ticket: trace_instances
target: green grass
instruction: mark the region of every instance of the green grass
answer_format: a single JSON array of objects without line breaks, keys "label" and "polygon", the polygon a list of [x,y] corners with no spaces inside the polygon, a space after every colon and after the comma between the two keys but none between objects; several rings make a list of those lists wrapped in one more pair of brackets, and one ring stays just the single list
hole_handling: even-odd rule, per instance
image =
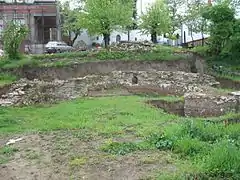
[{"label": "green grass", "polygon": [[216,74],[216,77],[220,78],[227,79],[238,82],[240,82],[240,76],[234,76],[224,75]]},{"label": "green grass", "polygon": [[[161,174],[158,179],[183,179],[187,177],[196,177],[204,179],[219,179],[223,178],[234,179],[240,179],[239,157],[240,153],[240,124],[231,124],[225,127],[220,121],[231,117],[239,118],[239,114],[231,114],[218,118],[212,118],[208,119],[200,118],[187,118],[179,117],[166,113],[143,103],[150,98],[137,96],[120,96],[118,97],[84,98],[52,105],[25,107],[9,107],[0,109],[0,131],[3,135],[6,133],[16,133],[32,131],[74,130],[88,134],[110,138],[110,140],[100,144],[99,149],[105,153],[117,155],[125,155],[129,153],[134,153],[138,151],[147,151],[151,150],[170,151],[177,155],[179,163],[179,168],[174,174]],[[0,153],[1,157],[0,161],[4,163],[15,150],[3,148]],[[72,166],[83,166],[86,160],[81,157],[75,157],[68,163]],[[67,151],[67,146],[61,143],[58,148]],[[175,97],[166,97],[165,99],[172,101],[179,99]],[[75,137],[83,138],[86,136],[75,133]],[[125,139],[125,141],[119,141],[114,139],[116,138]],[[174,121],[174,123],[168,124],[164,122]],[[34,155],[29,158],[38,158]],[[211,123],[216,120],[218,123]]]},{"label": "green grass", "polygon": [[131,129],[135,133],[141,135],[142,133],[146,134],[147,133],[159,131],[158,124],[170,120],[176,119],[177,117],[173,115],[169,115],[147,105],[144,102],[146,98],[134,96],[129,96],[125,97],[109,97],[80,99],[68,102],[63,102],[59,104],[48,107],[38,107],[8,108],[0,108],[0,132],[37,131],[42,130],[46,131],[62,129],[85,128],[99,133],[108,134],[122,134]]},{"label": "green grass", "polygon": [[17,77],[13,75],[6,73],[0,73],[0,87],[7,84],[11,84],[13,82],[17,80]]},{"label": "green grass", "polygon": [[184,101],[184,97],[182,96],[162,96],[158,94],[150,93],[136,93],[136,95],[138,95],[140,97],[145,97],[149,99],[156,99],[163,100],[169,102],[171,102]]},{"label": "green grass", "polygon": [[25,66],[34,66],[32,67],[38,66],[42,67],[57,66],[57,67],[89,61],[113,60],[130,60],[143,61],[141,60],[148,61],[165,61],[178,60],[182,60],[186,59],[186,55],[182,53],[175,53],[180,52],[179,49],[175,48],[159,46],[150,52],[142,52],[114,51],[110,51],[102,50],[98,52],[79,52],[61,53],[49,55],[50,54],[36,55],[27,55],[23,56],[21,60],[11,60],[4,58],[0,58],[0,68],[4,69],[15,68]]}]

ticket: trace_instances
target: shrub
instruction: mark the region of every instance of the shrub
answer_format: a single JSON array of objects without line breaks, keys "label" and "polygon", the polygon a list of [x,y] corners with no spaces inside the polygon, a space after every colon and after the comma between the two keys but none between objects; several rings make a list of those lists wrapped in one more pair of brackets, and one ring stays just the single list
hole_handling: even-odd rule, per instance
[{"label": "shrub", "polygon": [[9,59],[20,59],[21,57],[19,50],[20,45],[25,38],[28,32],[28,30],[24,25],[20,25],[13,21],[9,21],[6,28],[3,32],[3,44],[4,50]]},{"label": "shrub", "polygon": [[155,148],[159,149],[160,150],[171,150],[173,146],[173,142],[172,140],[167,138],[164,134],[160,134],[154,133],[147,137],[147,142],[152,146]]},{"label": "shrub", "polygon": [[209,53],[209,47],[207,46],[197,46],[193,48],[192,51],[204,57],[208,55]]}]

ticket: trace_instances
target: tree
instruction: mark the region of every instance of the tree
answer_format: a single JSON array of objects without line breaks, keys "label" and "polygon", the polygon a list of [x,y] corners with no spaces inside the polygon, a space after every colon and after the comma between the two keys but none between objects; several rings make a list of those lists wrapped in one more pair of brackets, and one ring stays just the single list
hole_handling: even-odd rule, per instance
[{"label": "tree", "polygon": [[132,24],[128,25],[126,28],[128,32],[128,41],[130,41],[130,30],[133,30],[138,28],[137,21],[137,0],[132,0],[133,2],[132,17],[133,21]]},{"label": "tree", "polygon": [[226,47],[225,51],[229,52],[229,54],[231,57],[231,61],[237,65],[239,65],[240,63],[240,57],[239,59],[240,55],[240,19],[236,19],[238,20],[235,20],[233,28],[233,33],[231,37],[230,36],[230,40],[227,47]]},{"label": "tree", "polygon": [[158,0],[154,3],[153,3],[147,11],[148,12],[141,17],[142,21],[142,23],[140,27],[147,33],[150,33],[151,35],[151,39],[153,43],[157,43],[157,35],[161,35],[165,33],[169,32],[169,27],[170,29],[171,22],[169,14],[167,5],[164,0]]},{"label": "tree", "polygon": [[173,34],[177,31],[176,30],[180,29],[181,26],[183,21],[183,15],[182,17],[183,12],[181,12],[181,10],[186,8],[184,6],[185,4],[185,0],[166,0],[166,2],[168,6],[171,22],[170,30],[169,33],[168,38],[172,39],[176,39],[176,35]]},{"label": "tree", "polygon": [[186,14],[184,18],[184,23],[188,26],[190,33],[191,31],[192,42],[193,40],[193,32],[196,33],[201,33],[202,39],[202,47],[204,44],[204,33],[207,32],[208,26],[208,24],[207,19],[203,18],[202,14],[204,10],[207,6],[206,3],[200,0],[191,0],[193,1],[188,1],[188,8]]},{"label": "tree", "polygon": [[235,16],[235,10],[229,7],[229,3],[227,2],[223,2],[225,3],[218,4],[212,7],[207,8],[205,12],[203,13],[203,17],[209,20],[210,21],[210,25],[209,29],[210,33],[210,47],[213,54],[218,55],[219,55],[224,48],[228,44],[230,39],[234,33],[234,24],[236,20],[234,16]]},{"label": "tree", "polygon": [[[78,20],[78,19],[82,12],[81,11],[82,7],[81,6],[74,9],[71,9],[70,6],[70,1],[67,1],[62,4],[60,4],[60,8],[62,25],[62,29],[64,33],[68,35],[69,41],[69,45],[71,45],[72,46],[77,38],[81,33],[82,29],[83,28],[81,23]],[[72,33],[74,33],[74,37],[72,39]]]},{"label": "tree", "polygon": [[7,55],[9,59],[20,59],[20,55],[19,48],[22,42],[26,37],[28,33],[28,30],[26,26],[21,24],[19,24],[15,21],[14,20],[8,22],[6,28],[4,29],[2,37],[3,41],[3,48]]},{"label": "tree", "polygon": [[132,24],[133,6],[132,0],[86,0],[85,9],[85,16],[81,18],[81,22],[83,22],[89,33],[89,34],[94,35],[103,35],[104,39],[105,47],[109,46],[111,32],[116,29],[123,28],[127,27],[127,26]]}]

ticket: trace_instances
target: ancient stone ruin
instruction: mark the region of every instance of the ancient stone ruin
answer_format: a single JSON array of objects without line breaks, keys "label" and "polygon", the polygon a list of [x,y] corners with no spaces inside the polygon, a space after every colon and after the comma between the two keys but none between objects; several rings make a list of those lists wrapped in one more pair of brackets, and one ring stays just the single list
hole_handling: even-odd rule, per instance
[{"label": "ancient stone ruin", "polygon": [[173,72],[169,71],[111,71],[113,72],[103,75],[89,75],[82,77],[65,80],[44,81],[35,79],[33,80],[21,79],[9,86],[0,89],[0,106],[19,106],[43,103],[55,103],[61,100],[68,100],[86,96],[94,96],[109,95],[109,92],[113,90],[119,95],[141,94],[170,95],[184,96],[183,111],[183,115],[188,116],[216,116],[221,115],[230,111],[235,111],[237,107],[237,96],[225,94],[220,94],[212,87],[217,87],[219,84],[214,77],[207,75],[200,75],[197,73],[188,73],[180,71]]},{"label": "ancient stone ruin", "polygon": [[113,44],[110,46],[110,50],[113,51],[136,51],[140,52],[149,51],[153,50],[153,47],[157,46],[153,43],[148,41],[143,42],[139,42],[135,41],[137,42],[131,41],[133,42],[125,41],[121,41],[121,42]]}]

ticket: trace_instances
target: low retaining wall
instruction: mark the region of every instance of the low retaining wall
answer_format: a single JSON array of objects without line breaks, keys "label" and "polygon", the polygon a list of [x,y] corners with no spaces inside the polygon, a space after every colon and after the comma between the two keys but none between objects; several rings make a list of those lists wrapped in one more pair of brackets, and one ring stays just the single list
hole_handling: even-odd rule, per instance
[{"label": "low retaining wall", "polygon": [[82,77],[87,75],[96,74],[107,74],[113,71],[171,71],[178,71],[191,72],[191,68],[192,60],[165,61],[160,61],[162,60],[156,61],[132,61],[114,60],[112,61],[104,61],[88,62],[84,62],[77,64],[68,65],[60,67],[30,67],[26,66],[19,68],[6,70],[2,69],[1,71],[7,71],[16,75],[22,78],[26,78],[30,80],[37,79],[47,81],[51,81],[55,79],[65,80],[73,78]]}]

